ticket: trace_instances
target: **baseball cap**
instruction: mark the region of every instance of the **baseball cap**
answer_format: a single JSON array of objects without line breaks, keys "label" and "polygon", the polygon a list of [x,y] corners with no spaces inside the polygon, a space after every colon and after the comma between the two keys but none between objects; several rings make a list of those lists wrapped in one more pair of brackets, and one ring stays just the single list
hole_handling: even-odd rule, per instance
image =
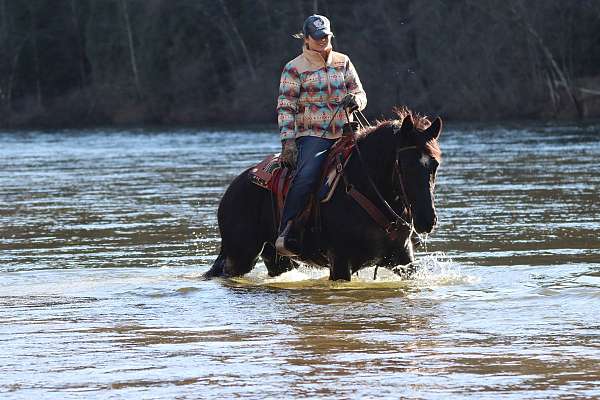
[{"label": "baseball cap", "polygon": [[310,16],[305,20],[302,31],[305,37],[310,36],[315,39],[320,39],[327,35],[333,35],[329,19],[324,16],[315,14]]}]

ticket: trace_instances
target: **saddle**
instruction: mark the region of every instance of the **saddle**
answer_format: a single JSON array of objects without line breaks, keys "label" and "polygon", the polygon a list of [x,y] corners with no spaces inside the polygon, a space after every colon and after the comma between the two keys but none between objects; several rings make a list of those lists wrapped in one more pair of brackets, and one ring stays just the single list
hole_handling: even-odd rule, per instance
[{"label": "saddle", "polygon": [[[259,186],[272,192],[276,200],[278,214],[279,218],[283,209],[283,205],[291,184],[295,171],[288,168],[281,163],[279,158],[280,154],[274,154],[268,156],[259,163],[250,169],[249,175],[251,182]],[[328,202],[331,198],[338,184],[345,166],[349,160],[355,144],[353,136],[349,135],[344,135],[334,143],[329,152],[327,158],[323,164],[319,188],[315,195],[317,202],[324,203]],[[308,207],[312,207],[313,202],[309,202]]]}]

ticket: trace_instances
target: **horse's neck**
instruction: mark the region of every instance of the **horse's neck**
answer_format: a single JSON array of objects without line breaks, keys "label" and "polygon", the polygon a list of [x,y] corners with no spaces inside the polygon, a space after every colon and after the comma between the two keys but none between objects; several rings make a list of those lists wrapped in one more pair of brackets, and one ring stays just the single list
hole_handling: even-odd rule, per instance
[{"label": "horse's neck", "polygon": [[356,145],[360,154],[356,154],[357,157],[353,157],[353,175],[357,181],[355,184],[361,186],[364,190],[371,189],[367,173],[380,192],[387,192],[391,184],[392,170],[393,166],[391,153],[393,152],[393,146],[387,146],[380,141],[371,139],[378,139],[366,137]]},{"label": "horse's neck", "polygon": [[374,132],[360,141],[357,145],[359,148],[365,162],[369,164],[369,168],[379,172],[393,161],[395,144],[392,135],[388,132],[384,131],[382,132]]}]

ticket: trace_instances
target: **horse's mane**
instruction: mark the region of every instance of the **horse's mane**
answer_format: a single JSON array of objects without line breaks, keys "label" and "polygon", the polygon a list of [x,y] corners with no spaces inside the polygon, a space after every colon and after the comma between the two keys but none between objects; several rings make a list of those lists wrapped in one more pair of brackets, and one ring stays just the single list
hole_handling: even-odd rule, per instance
[{"label": "horse's mane", "polygon": [[[404,119],[408,117],[412,118],[415,127],[420,134],[431,125],[431,121],[425,116],[413,112],[405,106],[393,108],[394,113],[398,116],[398,119],[386,120],[376,120],[376,124],[372,127],[368,127],[358,132],[357,137],[358,141],[362,140],[369,136],[370,134],[383,128],[388,128],[399,129],[401,126]],[[441,150],[437,138],[424,142],[424,149],[427,154],[435,159],[439,162],[441,159]]]}]

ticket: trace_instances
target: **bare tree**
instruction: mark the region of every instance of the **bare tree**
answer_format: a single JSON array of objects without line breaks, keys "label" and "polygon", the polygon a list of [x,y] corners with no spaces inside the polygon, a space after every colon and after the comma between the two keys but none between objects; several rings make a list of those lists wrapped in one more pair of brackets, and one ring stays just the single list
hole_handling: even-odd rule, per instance
[{"label": "bare tree", "polygon": [[7,81],[6,77],[8,74],[6,73],[10,65],[8,38],[8,22],[6,6],[6,0],[2,0],[0,3],[0,48],[5,56],[0,62],[0,69],[3,73],[0,79],[0,104],[8,104],[9,100],[7,96]]},{"label": "bare tree", "polygon": [[36,104],[38,109],[42,109],[43,105],[43,99],[41,85],[41,72],[39,54],[38,38],[37,23],[37,17],[33,2],[28,2],[29,16],[30,27],[34,69],[35,78],[36,94]]},{"label": "bare tree", "polygon": [[[577,97],[574,86],[567,73],[565,73],[564,68],[559,65],[555,57],[550,49],[546,44],[543,38],[528,20],[523,17],[524,13],[524,10],[517,10],[514,6],[509,8],[513,15],[515,20],[522,25],[523,28],[537,43],[548,64],[550,70],[555,74],[556,79],[550,84],[559,87],[563,87],[575,108],[578,117],[583,119],[584,113],[582,105]],[[556,94],[552,93],[553,97]]]},{"label": "bare tree", "polygon": [[79,81],[80,89],[83,89],[85,85],[85,56],[83,44],[81,35],[80,28],[79,18],[77,12],[76,0],[71,0],[70,4],[72,16],[72,22],[76,37],[77,41],[78,52],[78,56],[79,62],[78,61],[79,73]]},{"label": "bare tree", "polygon": [[137,95],[139,99],[142,99],[142,95],[139,76],[135,48],[134,44],[129,12],[127,4],[127,0],[122,0],[120,1],[124,18],[126,32],[131,66],[132,72],[133,77]]},{"label": "bare tree", "polygon": [[245,42],[238,29],[235,22],[231,16],[227,7],[224,0],[219,0],[222,10],[227,21],[229,26],[232,30],[241,48],[249,70],[252,80],[256,80],[257,77],[256,72]]}]

